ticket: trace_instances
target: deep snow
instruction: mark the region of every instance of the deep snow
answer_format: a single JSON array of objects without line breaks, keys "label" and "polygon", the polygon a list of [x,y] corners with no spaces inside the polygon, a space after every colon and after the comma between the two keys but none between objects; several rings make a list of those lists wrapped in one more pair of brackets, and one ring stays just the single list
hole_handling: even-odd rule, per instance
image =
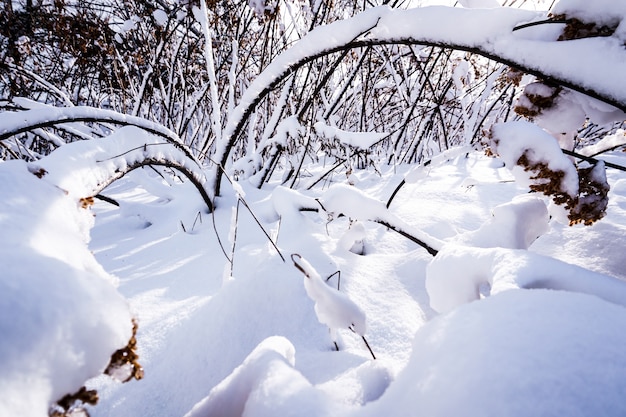
[{"label": "deep snow", "polygon": [[[139,168],[102,191],[120,205],[85,200],[142,158],[174,161],[200,183],[205,175],[175,134],[146,120],[91,108],[73,107],[55,109],[30,102],[31,110],[0,115],[3,132],[76,116],[134,124],[158,136],[127,126],[106,138],[67,145],[37,163],[0,162],[0,218],[3,273],[0,285],[0,414],[46,416],[48,404],[86,383],[100,393],[100,404],[89,409],[93,416],[316,416],[600,415],[621,416],[626,412],[625,304],[626,174],[610,169],[607,173],[611,187],[606,217],[591,226],[564,226],[562,213],[546,198],[529,194],[516,163],[525,152],[563,174],[563,191],[573,197],[578,191],[577,174],[560,150],[588,114],[605,121],[623,119],[623,112],[567,91],[554,110],[537,118],[538,127],[522,121],[494,127],[496,159],[468,148],[452,149],[422,167],[391,166],[329,177],[311,191],[287,189],[274,178],[260,191],[248,181],[226,181],[213,214],[190,182],[166,169]],[[624,71],[625,10],[608,1],[563,0],[555,10],[617,26],[612,36],[554,43],[554,30],[543,27],[513,31],[514,26],[542,17],[543,13],[515,10],[471,10],[436,7],[403,12],[377,7],[352,19],[316,29],[279,57],[252,83],[230,115],[222,135],[228,140],[249,104],[298,60],[362,36],[373,41],[416,38],[479,48],[578,83],[616,101],[624,102],[626,84],[615,83]],[[123,385],[101,374],[112,352],[124,346],[131,334],[131,316],[139,320],[138,347],[146,378]],[[316,129],[348,146],[366,146],[382,138],[384,133],[369,132],[356,134],[318,123]],[[621,144],[623,132],[618,131],[582,153],[591,154]],[[285,118],[270,143],[301,130],[294,118]],[[619,149],[602,157],[625,166],[626,157]],[[434,256],[395,230],[416,237],[438,255]],[[406,181],[387,210],[385,203],[401,180]],[[467,7],[495,6],[493,1],[464,1]],[[311,165],[305,169],[315,176],[327,167]],[[229,144],[218,139],[218,156]],[[453,30],[439,21],[457,21]],[[585,56],[573,66],[570,57]],[[373,361],[364,339],[378,358]],[[205,36],[211,37],[204,18]]]},{"label": "deep snow", "polygon": [[[458,261],[447,260],[448,275],[462,281],[463,275],[484,267],[475,251],[502,257],[492,266],[496,282],[468,291],[482,299],[438,315],[431,307],[433,300],[426,291],[432,257],[417,245],[375,223],[365,222],[364,256],[351,253],[341,240],[350,227],[348,218],[338,217],[331,222],[317,213],[284,210],[280,221],[267,194],[242,184],[249,204],[261,219],[282,252],[303,254],[325,277],[341,270],[341,289],[365,312],[368,322],[366,336],[378,359],[373,361],[359,337],[347,330],[339,332],[340,351],[336,353],[326,326],[317,320],[313,301],[306,294],[301,273],[288,261],[284,264],[247,212],[240,211],[233,278],[223,279],[224,259],[206,215],[190,234],[182,232],[181,220],[188,231],[202,204],[196,196],[196,207],[178,203],[180,196],[166,203],[156,195],[152,200],[129,179],[113,185],[109,194],[136,209],[126,212],[98,202],[92,247],[98,259],[121,279],[120,291],[127,296],[140,320],[139,340],[146,379],[123,385],[100,378],[92,383],[102,393],[103,401],[91,411],[95,415],[232,415],[313,415],[459,415],[622,415],[626,358],[621,351],[625,285],[606,274],[625,280],[626,267],[620,254],[625,241],[626,175],[609,170],[612,189],[608,215],[594,226],[569,227],[545,218],[545,200],[528,196],[498,160],[474,153],[467,158],[463,154],[431,167],[425,178],[402,188],[391,206],[391,213],[453,246],[442,254],[442,265],[450,252]],[[370,172],[357,172],[358,186],[384,201],[403,176],[389,168],[380,176]],[[485,247],[490,234],[497,245],[521,240],[516,233],[537,222],[545,226],[534,229],[539,240],[521,239],[530,250],[455,246],[475,242]],[[524,278],[547,274],[565,282],[567,291],[541,290]],[[216,225],[226,241],[232,213],[226,209],[216,212]],[[519,210],[522,222],[511,222],[518,207],[534,203],[536,214],[524,217],[528,210]],[[601,292],[605,282],[611,303],[586,293]],[[447,299],[464,290],[457,285],[442,290]],[[151,218],[143,219],[138,201],[143,201]],[[222,198],[222,208],[236,196],[232,190]],[[522,261],[518,270],[509,266],[514,256]],[[195,198],[188,184],[175,186],[189,191],[188,200]],[[608,157],[614,162],[626,159],[618,152]],[[141,172],[138,184],[152,182]],[[281,201],[303,198],[299,193]],[[328,283],[336,288],[336,274]],[[578,282],[590,283],[577,289]]]}]

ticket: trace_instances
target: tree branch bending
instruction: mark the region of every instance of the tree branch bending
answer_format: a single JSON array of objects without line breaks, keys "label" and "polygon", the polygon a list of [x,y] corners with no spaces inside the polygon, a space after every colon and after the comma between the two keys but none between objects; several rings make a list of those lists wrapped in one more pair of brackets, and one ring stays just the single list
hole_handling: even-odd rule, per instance
[{"label": "tree branch bending", "polygon": [[[260,102],[277,86],[301,67],[321,57],[335,53],[357,48],[385,45],[418,45],[444,48],[468,52],[482,56],[540,78],[546,81],[578,92],[626,112],[626,90],[617,90],[601,75],[605,70],[606,60],[584,59],[581,63],[587,72],[594,71],[600,75],[591,81],[580,78],[581,70],[568,68],[567,62],[559,62],[557,53],[545,54],[552,51],[570,51],[574,45],[580,46],[577,40],[563,42],[535,41],[521,37],[513,32],[523,24],[536,20],[539,15],[535,12],[505,8],[499,9],[471,9],[449,8],[429,7],[406,10],[395,10],[382,6],[367,10],[354,17],[314,29],[291,48],[276,58],[249,87],[229,119],[225,129],[222,146],[217,151],[216,159],[224,166],[249,117]],[[453,33],[441,30],[437,23],[442,17],[460,22]],[[585,39],[585,50],[593,55],[598,53],[597,39]],[[626,50],[623,56],[612,57],[611,65],[626,69]],[[221,172],[216,170],[213,187],[216,196],[220,190]],[[488,18],[499,20],[501,24],[488,27],[482,23]],[[342,34],[329,40],[328,32]]]}]

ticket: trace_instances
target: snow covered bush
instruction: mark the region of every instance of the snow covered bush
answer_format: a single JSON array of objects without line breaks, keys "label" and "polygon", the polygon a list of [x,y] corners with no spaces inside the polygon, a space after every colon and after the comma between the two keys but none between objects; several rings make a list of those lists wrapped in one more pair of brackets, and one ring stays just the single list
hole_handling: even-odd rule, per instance
[{"label": "snow covered bush", "polygon": [[609,186],[606,179],[604,164],[600,161],[591,166],[576,167],[570,158],[563,154],[556,139],[535,125],[524,122],[510,122],[505,124],[491,126],[491,139],[488,143],[488,152],[497,154],[503,159],[506,165],[524,184],[528,184],[530,190],[550,196],[557,205],[562,205],[567,210],[570,225],[581,223],[589,226],[604,216],[608,202]]}]

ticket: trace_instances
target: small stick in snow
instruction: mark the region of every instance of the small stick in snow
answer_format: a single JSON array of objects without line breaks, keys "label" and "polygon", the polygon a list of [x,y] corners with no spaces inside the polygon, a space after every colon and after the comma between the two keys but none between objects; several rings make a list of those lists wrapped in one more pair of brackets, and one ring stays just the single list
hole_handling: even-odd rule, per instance
[{"label": "small stick in snow", "polygon": [[340,287],[341,271],[339,270],[330,275],[326,278],[326,282],[328,282],[333,276],[338,275],[337,288],[338,292],[340,289]]}]

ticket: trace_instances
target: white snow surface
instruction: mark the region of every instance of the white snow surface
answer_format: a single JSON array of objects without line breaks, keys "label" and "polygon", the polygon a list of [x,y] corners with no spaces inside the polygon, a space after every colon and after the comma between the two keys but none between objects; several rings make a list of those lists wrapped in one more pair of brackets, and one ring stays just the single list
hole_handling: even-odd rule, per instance
[{"label": "white snow surface", "polygon": [[[84,385],[99,392],[99,405],[87,408],[92,416],[261,416],[616,416],[626,415],[626,262],[626,173],[608,169],[610,188],[606,217],[591,226],[567,227],[547,215],[546,199],[530,194],[510,170],[522,154],[564,172],[565,190],[574,196],[579,186],[571,159],[562,156],[555,136],[527,122],[511,122],[494,127],[498,159],[465,149],[452,150],[420,168],[380,166],[376,172],[354,170],[352,186],[334,175],[312,190],[286,188],[274,177],[260,191],[244,181],[223,191],[214,214],[207,213],[190,182],[141,168],[100,190],[116,172],[144,157],[171,159],[189,168],[200,181],[203,173],[173,132],[149,121],[91,108],[73,107],[52,110],[35,106],[30,111],[0,113],[0,133],[72,118],[95,118],[133,125],[100,140],[64,144],[40,162],[0,162],[0,242],[3,272],[0,278],[0,415],[45,417],[52,402]],[[217,147],[222,150],[250,104],[295,64],[323,51],[336,50],[352,40],[433,42],[480,50],[582,85],[621,103],[626,102],[626,83],[618,82],[626,71],[624,2],[561,0],[552,11],[619,27],[613,36],[556,42],[554,28],[512,29],[521,24],[546,18],[545,12],[482,7],[494,1],[464,1],[466,8],[429,7],[404,11],[379,6],[347,20],[315,29],[275,60],[252,82],[231,114]],[[132,316],[138,319],[137,345],[146,378],[123,385],[101,375],[114,351],[129,342]],[[618,121],[623,114],[608,105],[567,92],[566,112],[577,106],[578,112],[545,119],[569,129],[584,116]],[[120,207],[98,201],[91,211],[80,207],[79,199],[97,191],[116,199]],[[307,271],[319,278],[312,287],[287,258],[293,252],[308,260]],[[275,142],[302,129],[293,117],[279,125]],[[391,227],[424,241],[438,253],[434,257]],[[240,208],[234,235],[233,208],[244,197],[255,216]],[[624,152],[603,152],[605,160],[626,166]],[[307,163],[302,170],[318,176],[329,168]],[[351,323],[358,332],[340,331],[329,339],[328,327],[340,329]],[[404,178],[406,182],[387,209],[385,202]],[[373,361],[360,336],[364,332],[377,359]],[[602,147],[620,139],[608,137]]]},{"label": "white snow surface", "polygon": [[389,415],[394,416],[559,416],[619,416],[626,412],[624,384],[626,380],[626,354],[622,348],[625,337],[621,329],[626,323],[625,309],[590,296],[545,290],[517,290],[500,294],[481,301],[465,305],[428,323],[417,332],[413,344],[413,354],[407,365],[381,399],[367,407],[359,414],[369,416]]},{"label": "white snow surface", "polygon": [[[251,217],[240,211],[232,280],[222,281],[225,260],[219,248],[211,222],[201,211],[196,193],[189,183],[168,183],[149,170],[135,170],[103,191],[120,202],[120,208],[96,202],[96,222],[90,247],[104,268],[119,277],[119,288],[139,320],[138,347],[146,378],[123,385],[101,376],[86,385],[99,391],[101,403],[88,409],[93,416],[178,415],[294,416],[453,415],[621,415],[623,411],[623,334],[626,276],[620,249],[626,242],[626,175],[610,170],[611,200],[607,216],[594,226],[568,228],[546,218],[545,202],[512,182],[508,169],[477,152],[433,163],[427,176],[403,186],[388,210],[383,202],[407,172],[385,169],[379,174],[357,170],[358,186],[335,184],[326,192],[303,192],[275,186],[272,197],[241,182],[246,199],[283,253],[302,253],[322,278],[341,270],[341,290],[367,318],[367,338],[378,359],[372,360],[359,336],[343,329],[337,335],[337,353],[299,272],[290,262],[283,263]],[[5,264],[15,271],[2,281],[2,326],[12,343],[2,343],[2,414],[46,416],[47,404],[101,373],[112,351],[125,344],[130,332],[130,309],[85,246],[86,232],[94,218],[70,196],[46,180],[58,164],[48,164],[51,173],[39,179],[21,162],[0,163],[4,178],[3,221]],[[367,219],[386,218],[427,233],[442,244],[435,259],[409,240]],[[353,254],[342,240],[350,229],[348,217],[329,218],[298,209],[321,208],[316,200],[338,212],[361,218],[355,237],[363,240],[364,255]],[[242,192],[231,190],[222,197],[214,223],[223,237],[230,231],[231,207]],[[337,293],[335,276],[320,287]],[[624,161],[622,152],[608,155],[613,162]],[[61,323],[76,333],[55,333]],[[64,145],[80,155],[83,144]],[[5,297],[8,291],[21,291],[20,297]]]},{"label": "white snow surface", "polygon": [[88,232],[93,223],[93,216],[90,211],[79,207],[79,202],[48,181],[33,174],[37,169],[23,162],[0,162],[0,227],[3,237],[0,242],[3,270],[0,279],[0,416],[47,416],[49,405],[67,394],[77,392],[86,380],[103,372],[114,352],[126,345],[131,335],[132,319],[127,301],[115,289],[116,279],[105,271],[87,248]]}]

